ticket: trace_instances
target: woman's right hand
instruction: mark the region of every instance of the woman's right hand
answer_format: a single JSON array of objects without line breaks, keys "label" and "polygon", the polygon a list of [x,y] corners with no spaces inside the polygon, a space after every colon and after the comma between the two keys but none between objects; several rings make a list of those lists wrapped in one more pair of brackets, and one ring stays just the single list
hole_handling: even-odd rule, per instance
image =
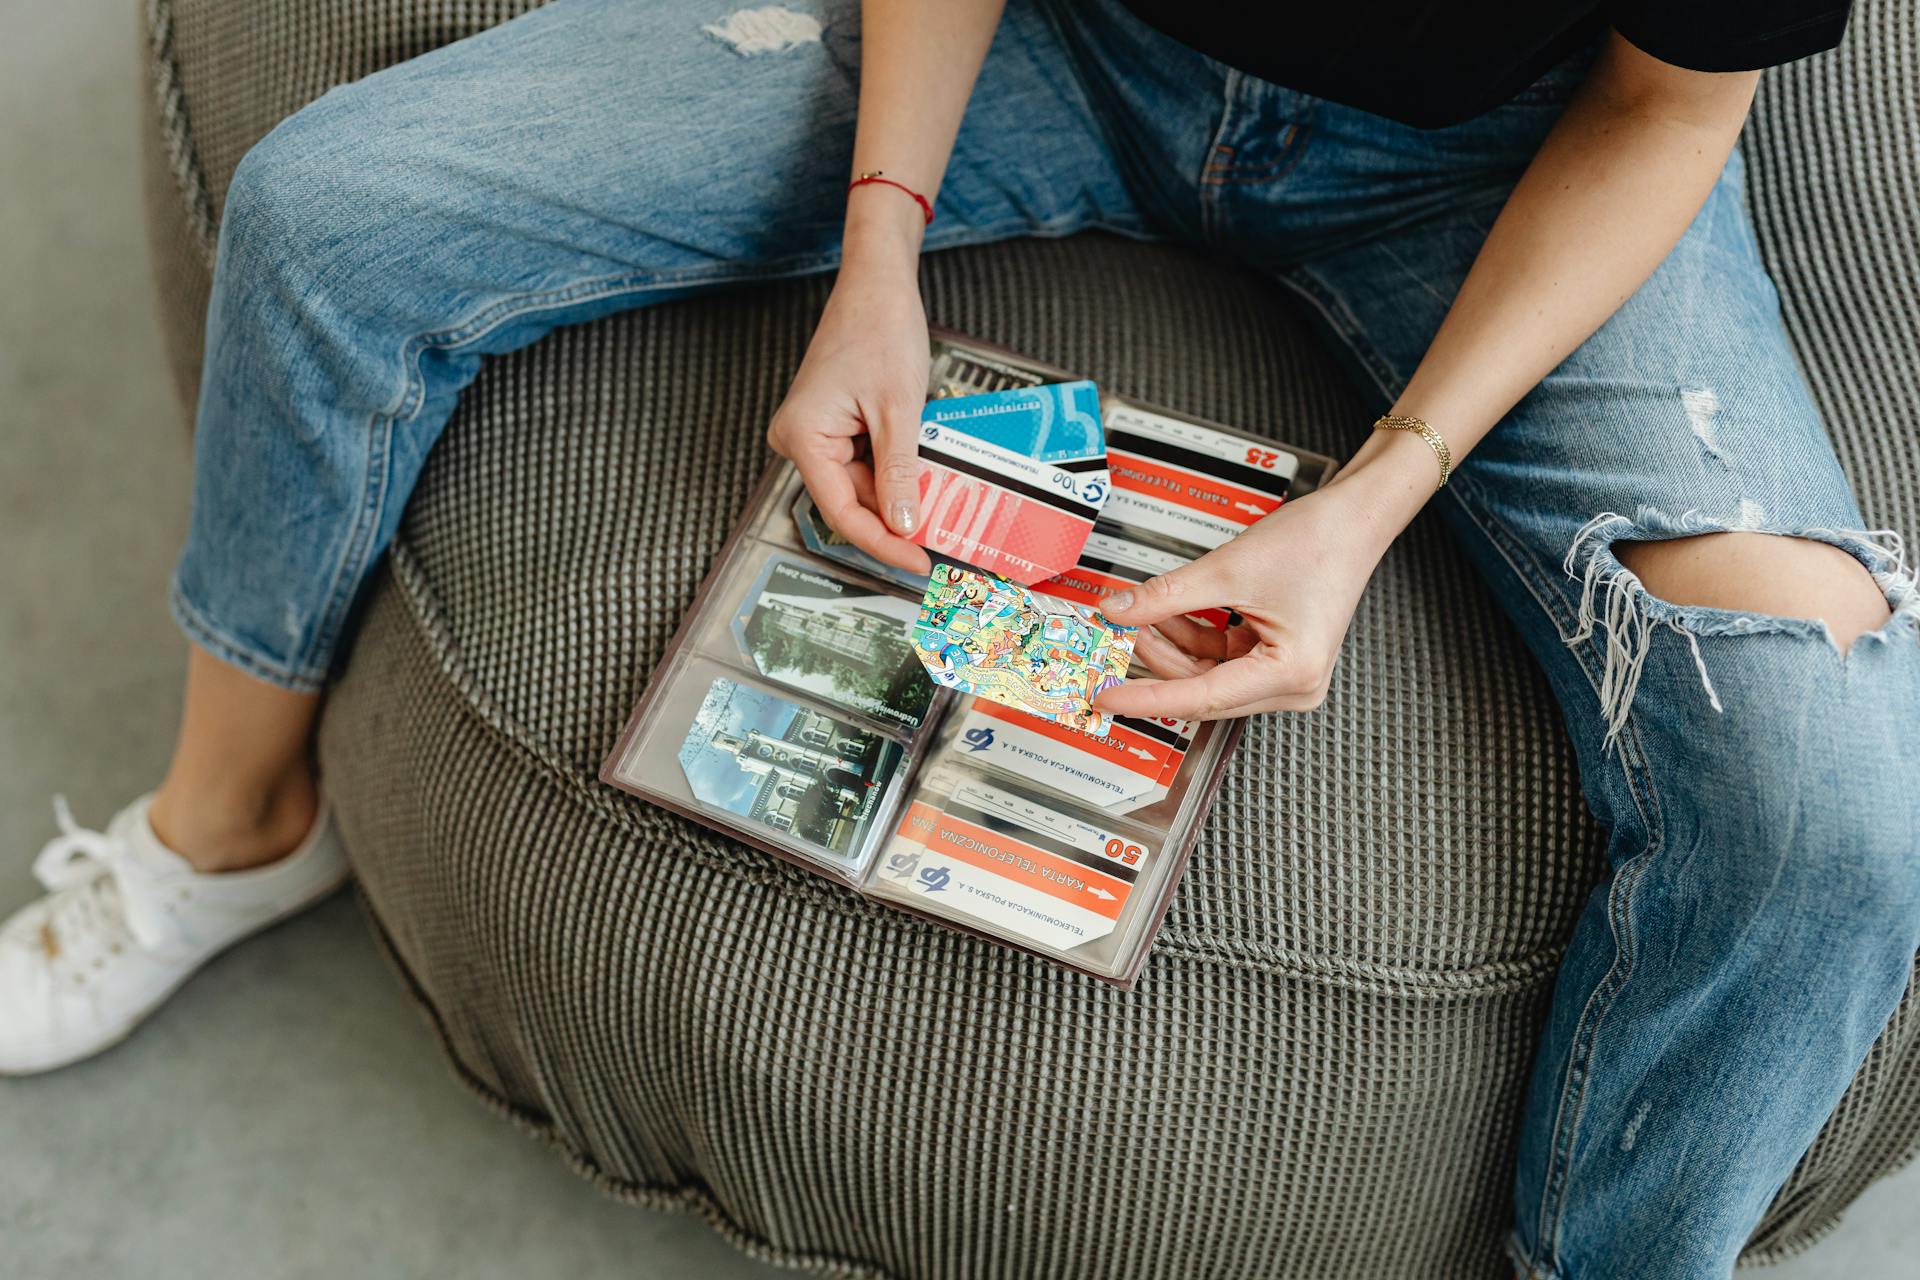
[{"label": "woman's right hand", "polygon": [[911,254],[902,261],[891,255],[878,259],[850,256],[843,266],[800,368],[768,429],[772,448],[795,464],[824,519],[836,532],[881,561],[920,574],[931,570],[927,552],[906,538],[919,525],[917,432],[926,396],[930,357],[926,322]]},{"label": "woman's right hand", "polygon": [[[920,525],[917,438],[930,364],[926,322],[917,283],[918,254],[967,102],[1000,18],[1004,0],[861,0],[858,120],[848,173],[886,177],[886,182],[849,184],[839,276],[801,367],[768,429],[771,447],[796,465],[822,516],[837,533],[880,561],[920,574],[931,570],[928,555],[906,537]],[[823,139],[818,162],[831,153]]]}]

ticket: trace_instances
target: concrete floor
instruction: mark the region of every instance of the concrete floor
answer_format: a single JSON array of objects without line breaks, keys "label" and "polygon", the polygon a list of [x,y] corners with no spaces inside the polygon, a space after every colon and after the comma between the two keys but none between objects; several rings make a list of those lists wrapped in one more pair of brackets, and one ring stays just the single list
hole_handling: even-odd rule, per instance
[{"label": "concrete floor", "polygon": [[[713,1280],[776,1274],[733,1253],[698,1220],[640,1211],[610,1203],[457,1088],[344,898],[216,963],[133,1041],[101,1059],[57,1076],[0,1084],[0,1273],[14,1280],[210,1277],[709,1277]],[[169,745],[183,645],[163,612],[164,581],[183,528],[189,469],[148,292],[135,157],[134,3],[46,5],[0,0],[9,38],[0,44],[0,673],[0,915],[35,894],[27,863],[53,828],[48,797],[65,791],[84,822],[99,823],[158,777]],[[1920,1169],[1911,1169],[1861,1200],[1835,1237],[1769,1277],[1909,1278],[1920,1249]]]}]

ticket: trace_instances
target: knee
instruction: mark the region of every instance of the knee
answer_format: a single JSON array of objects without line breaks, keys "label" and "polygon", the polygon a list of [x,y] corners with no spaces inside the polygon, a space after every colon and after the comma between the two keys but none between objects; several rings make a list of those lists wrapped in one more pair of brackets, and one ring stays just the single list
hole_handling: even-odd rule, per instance
[{"label": "knee", "polygon": [[1770,726],[1707,749],[1696,772],[1698,793],[1681,802],[1695,805],[1690,843],[1718,851],[1703,863],[1726,881],[1729,915],[1761,927],[1759,933],[1808,939],[1837,958],[1888,950],[1903,968],[1920,942],[1920,806],[1911,783],[1920,755],[1892,729],[1883,734],[1870,724],[1855,725],[1858,734],[1806,727],[1810,707],[1784,704]]},{"label": "knee", "polygon": [[1716,532],[1658,541],[1621,541],[1614,546],[1616,556],[1653,596],[1671,603],[1824,621],[1844,653],[1859,636],[1885,625],[1892,613],[1883,591],[1862,563],[1840,547],[1810,539],[1751,532]]},{"label": "knee", "polygon": [[1863,770],[1850,781],[1836,780],[1823,786],[1819,804],[1809,807],[1810,822],[1787,855],[1804,861],[1798,878],[1812,900],[1832,906],[1839,917],[1863,923],[1882,922],[1898,925],[1907,939],[1903,950],[1911,958],[1920,921],[1920,820],[1910,796],[1910,781],[1892,785],[1875,771]]},{"label": "knee", "polygon": [[346,95],[336,90],[286,119],[247,152],[234,171],[222,209],[219,269],[253,288],[264,286],[300,302],[310,302],[315,286],[350,284],[381,240],[378,211],[392,202],[382,194],[381,168],[373,159],[371,123]]}]

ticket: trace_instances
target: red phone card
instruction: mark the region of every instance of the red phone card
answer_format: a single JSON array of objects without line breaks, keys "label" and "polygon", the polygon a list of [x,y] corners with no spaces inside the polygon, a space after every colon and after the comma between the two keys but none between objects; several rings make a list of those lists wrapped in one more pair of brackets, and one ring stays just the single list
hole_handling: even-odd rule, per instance
[{"label": "red phone card", "polygon": [[913,539],[932,551],[1029,586],[1074,565],[1105,502],[1109,486],[1104,436],[1094,384],[1079,381],[930,401],[923,414],[919,451],[924,464],[920,488],[922,522]]},{"label": "red phone card", "polygon": [[1219,547],[1283,504],[1298,470],[1298,458],[1281,447],[1254,444],[1208,427],[1122,403],[1109,405],[1107,428],[1114,493],[1104,515],[1115,525],[1175,540],[1201,553]]}]

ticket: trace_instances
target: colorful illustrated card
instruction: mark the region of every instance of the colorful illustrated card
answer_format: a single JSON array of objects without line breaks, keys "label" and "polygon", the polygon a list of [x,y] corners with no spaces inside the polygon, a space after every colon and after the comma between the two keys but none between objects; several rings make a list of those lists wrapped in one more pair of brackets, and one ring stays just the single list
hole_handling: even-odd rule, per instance
[{"label": "colorful illustrated card", "polygon": [[909,601],[842,578],[799,560],[770,559],[740,602],[730,627],[740,650],[762,674],[775,681],[866,714],[879,721],[911,730],[921,726],[936,690],[914,653],[910,637],[919,609]]},{"label": "colorful illustrated card", "polygon": [[924,465],[920,482],[921,524],[913,539],[937,555],[951,557],[1028,586],[1073,566],[1107,498],[1110,482],[1097,390],[1092,382],[1081,381],[1033,386],[929,401],[923,411],[919,450]]},{"label": "colorful illustrated card", "polygon": [[1199,424],[1118,402],[1107,407],[1106,430],[1113,491],[1104,512],[1108,522],[1173,540],[1197,554],[1216,549],[1283,504],[1300,465],[1295,455],[1278,445],[1266,446]]},{"label": "colorful illustrated card", "polygon": [[915,651],[936,683],[999,702],[1084,734],[1106,735],[1110,718],[1090,705],[1095,696],[1122,681],[1132,657],[1135,629],[1103,620],[1092,608],[1032,592],[1021,585],[949,565],[935,564],[912,636]]},{"label": "colorful illustrated card", "polygon": [[[1111,525],[1104,515],[1091,534],[1075,566],[1035,587],[1040,593],[1095,607],[1112,593],[1133,588],[1153,577],[1163,575],[1191,562],[1191,557],[1148,546],[1128,536],[1127,531]],[[1186,616],[1202,624],[1222,631],[1229,625],[1229,609],[1207,608]]]},{"label": "colorful illustrated card", "polygon": [[814,848],[823,859],[848,864],[857,863],[901,763],[902,747],[886,737],[760,689],[716,677],[694,717],[678,753],[678,761],[695,799]]},{"label": "colorful illustrated card", "polygon": [[1033,945],[1063,951],[1104,938],[1116,928],[1153,848],[1139,837],[1107,829],[1010,790],[956,772],[923,785],[901,816],[879,869],[876,887],[907,899],[924,908]]}]

